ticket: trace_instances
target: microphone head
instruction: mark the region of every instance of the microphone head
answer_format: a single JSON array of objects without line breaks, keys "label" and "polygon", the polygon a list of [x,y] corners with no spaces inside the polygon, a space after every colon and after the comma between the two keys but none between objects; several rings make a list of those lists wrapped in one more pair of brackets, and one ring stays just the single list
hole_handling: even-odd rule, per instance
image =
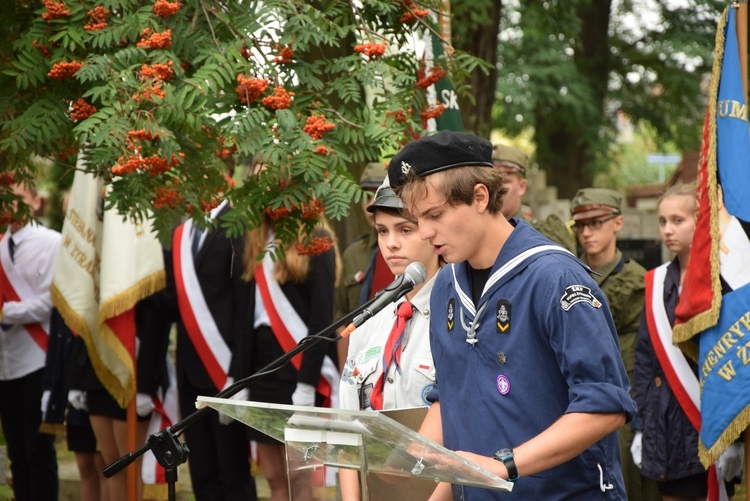
[{"label": "microphone head", "polygon": [[404,273],[405,278],[411,282],[415,286],[419,285],[425,282],[427,278],[427,271],[425,267],[422,263],[418,262],[411,262],[407,267]]}]

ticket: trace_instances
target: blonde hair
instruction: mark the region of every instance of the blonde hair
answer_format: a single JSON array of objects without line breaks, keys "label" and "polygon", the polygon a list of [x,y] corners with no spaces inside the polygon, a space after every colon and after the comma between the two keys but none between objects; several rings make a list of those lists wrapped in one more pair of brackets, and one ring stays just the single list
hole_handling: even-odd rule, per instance
[{"label": "blonde hair", "polygon": [[[302,283],[309,276],[311,256],[300,254],[296,246],[302,242],[301,236],[296,241],[284,246],[284,257],[275,261],[274,266],[274,278],[280,285],[289,282]],[[270,247],[269,240],[273,224],[271,218],[265,217],[260,226],[247,233],[244,249],[243,258],[244,271],[242,279],[250,282],[254,276],[255,269],[265,252],[274,250]],[[330,225],[324,218],[320,218],[316,227],[316,236],[328,236],[332,241],[335,254],[335,280],[334,285],[338,284],[341,268],[341,258],[336,237]],[[274,244],[279,245],[279,241],[275,239]]]},{"label": "blonde hair", "polygon": [[689,183],[678,183],[666,189],[659,197],[657,203],[658,208],[664,200],[671,197],[680,196],[684,196],[689,198],[691,208],[691,212],[695,213],[698,209],[698,203],[696,193],[696,186],[694,182]]}]

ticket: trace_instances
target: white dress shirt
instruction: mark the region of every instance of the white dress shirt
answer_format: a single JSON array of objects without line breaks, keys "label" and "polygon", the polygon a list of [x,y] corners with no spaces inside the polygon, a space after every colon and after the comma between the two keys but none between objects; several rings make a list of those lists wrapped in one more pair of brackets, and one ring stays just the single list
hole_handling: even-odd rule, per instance
[{"label": "white dress shirt", "polygon": [[58,232],[33,224],[28,224],[11,235],[9,230],[0,243],[3,253],[8,253],[8,247],[11,236],[15,244],[14,261],[12,265],[15,271],[24,279],[35,297],[20,301],[5,301],[2,308],[3,316],[0,332],[0,380],[4,381],[21,378],[45,366],[45,353],[31,337],[22,325],[39,322],[48,332],[52,307],[50,289],[53,280],[54,268],[61,237]]},{"label": "white dress shirt", "polygon": [[[383,393],[383,410],[417,407],[429,405],[425,398],[427,393],[435,384],[435,370],[429,343],[429,313],[430,296],[435,280],[434,275],[417,293],[411,300],[415,312],[408,322],[402,338],[400,363],[402,372],[397,371],[395,362],[391,364],[386,375]],[[366,408],[372,388],[383,371],[383,351],[396,318],[397,305],[406,299],[402,298],[382,310],[353,332],[350,337],[347,359],[340,381],[340,408],[358,410]]]}]

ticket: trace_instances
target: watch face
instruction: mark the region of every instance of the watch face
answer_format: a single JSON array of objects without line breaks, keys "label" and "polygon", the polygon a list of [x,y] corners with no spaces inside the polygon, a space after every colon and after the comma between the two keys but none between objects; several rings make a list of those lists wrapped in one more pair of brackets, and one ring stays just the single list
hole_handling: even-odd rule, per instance
[{"label": "watch face", "polygon": [[506,448],[504,448],[499,450],[495,453],[495,457],[496,457],[501,460],[503,460],[513,456],[513,454],[512,449]]}]

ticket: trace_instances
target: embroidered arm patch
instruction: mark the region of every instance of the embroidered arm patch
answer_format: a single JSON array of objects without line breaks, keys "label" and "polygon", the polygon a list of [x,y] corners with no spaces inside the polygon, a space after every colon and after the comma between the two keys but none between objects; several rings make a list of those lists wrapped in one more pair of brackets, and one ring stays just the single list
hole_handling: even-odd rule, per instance
[{"label": "embroidered arm patch", "polygon": [[560,300],[560,304],[564,311],[569,311],[576,303],[585,302],[596,308],[600,308],[602,304],[592,293],[590,288],[582,285],[573,285],[566,287],[565,292]]}]

